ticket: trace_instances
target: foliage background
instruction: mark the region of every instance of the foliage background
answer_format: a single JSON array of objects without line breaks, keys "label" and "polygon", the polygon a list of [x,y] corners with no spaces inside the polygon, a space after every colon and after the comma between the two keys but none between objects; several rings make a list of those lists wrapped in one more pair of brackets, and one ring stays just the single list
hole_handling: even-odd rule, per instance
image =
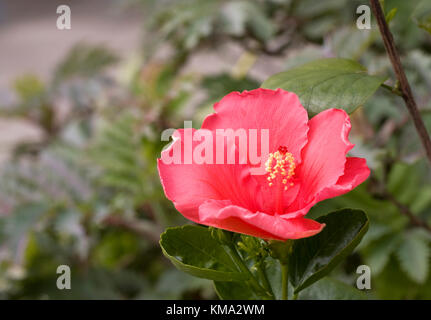
[{"label": "foliage background", "polygon": [[[123,9],[133,8],[142,19],[142,36],[138,51],[121,57],[106,44],[80,42],[59,62],[47,80],[29,72],[10,80],[15,99],[11,102],[0,98],[0,115],[3,119],[20,118],[30,122],[42,132],[40,138],[21,141],[8,154],[0,169],[0,298],[5,299],[207,299],[216,297],[210,281],[193,278],[176,270],[162,254],[158,242],[160,233],[167,227],[187,223],[164,196],[159,180],[155,161],[166,142],[159,141],[163,129],[183,127],[183,120],[193,120],[193,127],[199,127],[205,115],[211,112],[213,103],[229,92],[257,88],[268,76],[312,60],[325,57],[343,57],[358,60],[372,73],[389,76],[388,85],[395,85],[394,76],[376,27],[368,31],[355,28],[357,6],[367,1],[329,0],[316,2],[309,0],[207,0],[117,1]],[[431,195],[430,173],[417,136],[401,98],[382,88],[351,116],[353,128],[350,138],[357,145],[351,155],[365,156],[372,170],[372,178],[345,196],[325,201],[312,209],[310,216],[316,217],[337,208],[350,207],[363,209],[370,217],[370,229],[357,250],[328,279],[313,285],[302,298],[431,299],[430,253]],[[411,84],[429,130],[431,130],[431,36],[418,27],[415,9],[419,1],[385,0],[385,12],[398,8],[390,24]],[[356,280],[356,266],[368,264],[372,271],[372,290],[363,293],[325,286],[325,282],[334,279],[340,288],[353,287]],[[72,290],[58,290],[55,285],[57,265],[68,264],[72,270]]]}]

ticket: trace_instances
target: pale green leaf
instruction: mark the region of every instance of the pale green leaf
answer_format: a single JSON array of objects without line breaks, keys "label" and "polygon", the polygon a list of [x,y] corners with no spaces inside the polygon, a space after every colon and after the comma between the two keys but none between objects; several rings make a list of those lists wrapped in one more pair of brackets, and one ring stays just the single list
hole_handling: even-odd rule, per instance
[{"label": "pale green leaf", "polygon": [[386,77],[380,76],[369,75],[364,67],[355,61],[347,59],[337,58],[328,58],[314,61],[292,69],[274,75],[268,78],[262,85],[263,88],[274,89],[279,88],[296,93],[299,97],[303,105],[308,111],[311,116],[330,108],[338,108],[350,113],[365,102],[379,87],[385,81]]},{"label": "pale green leaf", "polygon": [[424,238],[417,234],[412,232],[405,235],[401,244],[397,251],[397,255],[399,259],[401,267],[412,280],[418,283],[424,283],[426,280],[428,275],[429,263],[430,252],[429,248],[428,243]]}]

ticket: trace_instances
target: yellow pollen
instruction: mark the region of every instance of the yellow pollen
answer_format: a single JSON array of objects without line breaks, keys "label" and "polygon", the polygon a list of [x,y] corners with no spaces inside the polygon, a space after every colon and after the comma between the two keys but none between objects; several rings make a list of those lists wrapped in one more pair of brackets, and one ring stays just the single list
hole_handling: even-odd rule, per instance
[{"label": "yellow pollen", "polygon": [[289,179],[293,177],[295,173],[295,161],[293,155],[284,147],[280,147],[276,152],[270,153],[267,161],[265,165],[266,167],[266,171],[268,174],[267,181],[268,179],[268,185],[272,186],[274,181],[280,173],[281,177],[281,181],[284,186],[283,190],[287,190],[289,186],[293,186],[292,182],[288,183]]}]

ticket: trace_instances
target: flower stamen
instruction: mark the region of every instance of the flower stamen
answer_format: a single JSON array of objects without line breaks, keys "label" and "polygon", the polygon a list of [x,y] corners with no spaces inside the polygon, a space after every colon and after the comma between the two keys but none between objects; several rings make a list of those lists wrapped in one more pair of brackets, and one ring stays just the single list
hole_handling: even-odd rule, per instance
[{"label": "flower stamen", "polygon": [[287,190],[289,186],[293,186],[293,183],[288,181],[295,175],[295,161],[293,155],[289,152],[285,146],[280,146],[276,152],[270,153],[267,162],[265,163],[266,167],[266,171],[268,175],[267,180],[270,187],[273,185],[276,178],[280,178],[281,182],[284,187],[283,190]]}]

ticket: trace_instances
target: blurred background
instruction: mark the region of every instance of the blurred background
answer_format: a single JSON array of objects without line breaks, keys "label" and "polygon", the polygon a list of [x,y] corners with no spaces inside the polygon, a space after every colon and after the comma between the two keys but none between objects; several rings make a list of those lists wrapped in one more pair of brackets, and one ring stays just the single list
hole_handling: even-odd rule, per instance
[{"label": "blurred background", "polygon": [[[0,0],[0,299],[205,299],[216,298],[211,282],[191,277],[176,270],[162,254],[158,243],[159,235],[166,227],[187,223],[164,196],[156,168],[156,160],[165,143],[159,140],[163,129],[182,127],[185,120],[193,120],[193,127],[199,127],[204,117],[212,111],[212,104],[228,93],[256,88],[270,75],[319,58],[341,57],[359,60],[371,73],[389,75],[388,85],[395,85],[393,74],[377,29],[358,30],[356,8],[368,1],[344,0],[124,0],[60,1]],[[356,145],[352,154],[367,158],[373,174],[368,181],[347,195],[321,203],[312,209],[309,216],[316,217],[334,209],[348,206],[364,209],[371,219],[370,229],[359,247],[331,276],[342,285],[355,285],[357,265],[368,264],[372,272],[372,288],[365,296],[372,299],[431,299],[430,252],[431,230],[431,179],[419,140],[401,98],[380,88],[377,93],[351,116],[353,127],[350,138]],[[385,11],[395,13],[390,23],[409,79],[427,125],[431,131],[431,35],[417,26],[416,1],[384,0]],[[72,272],[72,290],[57,290],[58,265],[69,265]],[[70,5],[72,30],[58,30],[56,8],[62,4]],[[330,297],[336,299],[358,298],[363,296],[340,296],[321,287],[308,293],[308,298]]]}]

